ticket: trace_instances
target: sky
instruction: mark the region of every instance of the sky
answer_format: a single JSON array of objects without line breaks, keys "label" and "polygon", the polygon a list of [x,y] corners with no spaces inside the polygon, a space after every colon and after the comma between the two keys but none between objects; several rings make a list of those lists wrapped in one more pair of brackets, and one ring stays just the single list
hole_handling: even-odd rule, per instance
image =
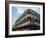
[{"label": "sky", "polygon": [[[19,7],[13,6],[12,9],[12,21],[13,25],[14,25],[17,19],[23,14],[26,9],[28,9],[28,7]],[[38,13],[40,13],[40,8],[36,7],[31,7],[29,8],[37,12]]]}]

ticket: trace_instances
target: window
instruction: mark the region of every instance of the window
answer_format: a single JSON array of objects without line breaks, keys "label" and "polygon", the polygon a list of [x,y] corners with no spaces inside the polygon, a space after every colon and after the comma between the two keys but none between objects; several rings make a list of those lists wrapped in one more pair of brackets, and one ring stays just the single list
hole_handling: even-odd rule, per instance
[{"label": "window", "polygon": [[31,21],[31,17],[29,17],[28,16],[27,21]]},{"label": "window", "polygon": [[40,24],[40,19],[39,22]]},{"label": "window", "polygon": [[38,21],[36,18],[36,23]]}]

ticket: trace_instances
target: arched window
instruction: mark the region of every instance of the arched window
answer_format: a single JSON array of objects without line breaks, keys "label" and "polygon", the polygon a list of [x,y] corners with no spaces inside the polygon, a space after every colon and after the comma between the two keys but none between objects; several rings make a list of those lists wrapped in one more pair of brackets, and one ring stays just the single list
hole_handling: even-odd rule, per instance
[{"label": "arched window", "polygon": [[31,17],[29,17],[28,16],[27,21],[31,21]]},{"label": "arched window", "polygon": [[39,22],[40,24],[40,19]]},{"label": "arched window", "polygon": [[36,18],[36,23],[38,21]]}]

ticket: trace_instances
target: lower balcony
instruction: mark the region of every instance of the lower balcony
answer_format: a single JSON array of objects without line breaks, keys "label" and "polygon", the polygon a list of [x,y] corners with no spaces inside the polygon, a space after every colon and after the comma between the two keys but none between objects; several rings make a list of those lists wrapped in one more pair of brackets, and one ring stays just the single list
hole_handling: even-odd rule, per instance
[{"label": "lower balcony", "polygon": [[27,22],[26,22],[20,25],[14,26],[16,27],[12,29],[13,31],[16,30],[40,30],[40,24],[36,23],[33,23],[29,21]]}]

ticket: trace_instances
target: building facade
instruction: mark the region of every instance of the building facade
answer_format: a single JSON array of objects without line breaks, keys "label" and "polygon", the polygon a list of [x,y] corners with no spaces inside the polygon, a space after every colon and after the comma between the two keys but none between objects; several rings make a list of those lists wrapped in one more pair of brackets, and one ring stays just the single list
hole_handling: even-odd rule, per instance
[{"label": "building facade", "polygon": [[40,30],[40,14],[39,14],[31,9],[26,9],[24,12],[17,21],[16,20],[15,27],[14,26],[13,30]]}]

